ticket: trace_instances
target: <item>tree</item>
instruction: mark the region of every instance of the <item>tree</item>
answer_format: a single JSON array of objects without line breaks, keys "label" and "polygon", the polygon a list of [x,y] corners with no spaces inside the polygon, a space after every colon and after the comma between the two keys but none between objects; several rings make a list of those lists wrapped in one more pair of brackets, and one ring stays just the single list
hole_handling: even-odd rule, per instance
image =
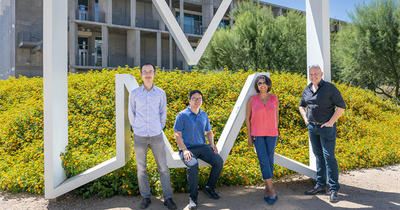
[{"label": "tree", "polygon": [[251,69],[256,70],[260,69],[273,71],[276,70],[281,70],[289,72],[298,72],[305,73],[304,68],[306,65],[306,34],[305,17],[298,12],[294,11],[290,11],[283,16],[274,17],[273,13],[269,7],[262,7],[260,4],[251,2],[240,3],[233,13],[233,18],[235,22],[233,28],[220,29],[215,34],[200,62],[200,67],[206,69],[221,69],[226,66],[231,70],[235,71],[240,69],[247,70]]},{"label": "tree", "polygon": [[350,14],[352,22],[336,35],[336,42],[334,46],[336,52],[333,55],[338,63],[340,70],[339,74],[342,80],[375,91],[375,93],[382,94],[390,98],[400,99],[400,2],[392,0],[376,0],[367,4],[357,5],[353,14]]}]

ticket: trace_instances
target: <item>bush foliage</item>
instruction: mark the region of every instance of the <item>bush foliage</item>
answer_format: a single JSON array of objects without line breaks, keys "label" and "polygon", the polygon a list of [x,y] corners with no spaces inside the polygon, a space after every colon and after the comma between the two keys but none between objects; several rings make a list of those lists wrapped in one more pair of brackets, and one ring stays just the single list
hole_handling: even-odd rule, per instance
[{"label": "bush foliage", "polygon": [[[43,143],[43,127],[42,78],[0,80],[0,151],[2,155],[0,162],[0,189],[4,191],[19,192],[24,191],[41,194],[44,188]],[[91,72],[84,74],[72,74],[68,76],[69,112],[69,143],[65,154],[61,156],[67,176],[72,176],[115,156],[115,104],[114,75],[118,73],[132,74],[142,84],[138,69],[120,68],[116,70],[104,70],[100,72]],[[357,168],[381,166],[400,162],[400,108],[389,101],[382,100],[371,92],[341,84],[336,84],[344,97],[348,108],[338,122],[337,157],[340,170],[344,171]],[[165,133],[175,150],[178,150],[173,137],[173,123],[178,112],[186,107],[188,103],[187,98],[188,92],[193,89],[200,89],[204,94],[203,110],[207,111],[217,141],[248,75],[255,72],[240,72],[232,73],[226,69],[221,72],[197,72],[187,73],[158,71],[155,84],[166,91],[168,102],[168,114]],[[271,77],[273,84],[272,92],[278,96],[280,101],[280,114],[279,137],[276,152],[308,165],[308,139],[307,130],[298,111],[298,105],[302,91],[306,84],[306,79],[298,74],[272,73]],[[253,185],[263,182],[254,148],[248,147],[246,139],[246,129],[244,125],[239,134],[219,180],[218,185]],[[138,193],[135,158],[131,159],[125,166],[94,181],[75,191],[85,197],[96,195],[107,197],[117,194],[129,195]],[[175,192],[187,191],[186,169],[170,169],[172,186]],[[152,193],[160,193],[161,186],[153,155],[149,151],[149,162],[148,167]],[[206,184],[210,167],[201,167],[199,179],[200,184]],[[274,177],[279,178],[292,172],[282,167],[275,165]]]},{"label": "bush foliage", "polygon": [[278,70],[293,73],[297,72],[301,74],[306,73],[298,66],[306,66],[306,25],[305,16],[299,12],[293,11],[288,11],[287,14],[275,17],[270,7],[264,7],[259,3],[240,1],[237,8],[233,9],[233,19],[235,23],[232,27],[217,30],[207,48],[199,64],[200,68],[209,69],[222,69],[226,67],[233,71],[242,70],[251,70],[268,69],[271,71]]},{"label": "bush foliage", "polygon": [[351,24],[346,25],[337,35],[334,40],[333,51],[332,55],[334,63],[336,63],[339,70],[339,75],[342,81],[370,89],[389,98],[394,98],[400,105],[400,8],[400,1],[394,0],[375,0],[368,3],[359,4],[355,7],[354,12],[350,14],[351,20]]}]

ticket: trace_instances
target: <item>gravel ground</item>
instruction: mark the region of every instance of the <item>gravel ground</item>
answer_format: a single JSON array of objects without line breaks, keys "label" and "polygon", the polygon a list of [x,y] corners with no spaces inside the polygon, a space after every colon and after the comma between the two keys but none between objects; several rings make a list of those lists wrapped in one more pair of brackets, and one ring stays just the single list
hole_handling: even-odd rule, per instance
[{"label": "gravel ground", "polygon": [[[334,204],[329,203],[329,195],[306,196],[302,193],[313,186],[313,180],[303,176],[296,175],[279,180],[275,182],[275,187],[280,199],[273,205],[268,205],[263,200],[263,188],[258,186],[246,187],[223,187],[215,189],[221,196],[221,200],[212,200],[207,198],[201,191],[199,195],[199,209],[230,209],[237,210],[270,209],[302,209],[306,210],[319,209],[400,209],[400,164],[381,168],[365,169],[340,174],[340,178],[341,188],[339,192],[339,202]],[[43,195],[34,195],[23,193],[17,194],[13,194],[5,192],[0,192],[0,209],[75,209],[137,209],[141,200],[139,196],[115,196],[111,198],[97,198],[83,199],[71,193],[64,195],[52,200],[46,200]],[[179,209],[187,209],[188,194],[182,193],[176,193],[173,198],[177,204]],[[161,197],[153,197],[149,210],[167,209],[163,206]]]}]

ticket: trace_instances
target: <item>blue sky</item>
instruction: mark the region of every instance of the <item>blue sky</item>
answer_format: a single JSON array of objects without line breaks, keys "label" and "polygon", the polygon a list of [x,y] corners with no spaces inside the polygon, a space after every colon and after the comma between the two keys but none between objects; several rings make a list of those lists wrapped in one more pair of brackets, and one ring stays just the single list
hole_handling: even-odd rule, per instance
[{"label": "blue sky", "polygon": [[[369,2],[373,0],[330,0],[330,17],[333,18],[346,21],[350,21],[350,19],[348,16],[348,12],[352,12],[356,4],[361,4],[364,2]],[[306,0],[260,0],[262,1],[271,3],[283,6],[290,8],[293,8],[305,11],[305,4]]]}]

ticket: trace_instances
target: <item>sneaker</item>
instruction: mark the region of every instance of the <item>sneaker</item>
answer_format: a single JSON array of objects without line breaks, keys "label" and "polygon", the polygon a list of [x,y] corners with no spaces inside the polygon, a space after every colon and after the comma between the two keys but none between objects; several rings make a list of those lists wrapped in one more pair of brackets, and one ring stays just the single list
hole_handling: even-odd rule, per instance
[{"label": "sneaker", "polygon": [[192,198],[190,198],[189,205],[188,207],[190,210],[198,208],[197,207],[197,202],[192,200]]},{"label": "sneaker", "polygon": [[219,199],[220,197],[214,190],[212,187],[206,186],[203,188],[203,192],[210,198],[215,199]]},{"label": "sneaker", "polygon": [[173,210],[177,209],[177,207],[173,200],[171,199],[173,198],[169,198],[163,202],[165,203],[164,204],[168,209]]},{"label": "sneaker", "polygon": [[143,199],[140,204],[140,208],[142,209],[146,209],[150,204],[151,203],[151,199],[149,198],[143,198]]},{"label": "sneaker", "polygon": [[305,190],[305,195],[315,195],[319,193],[326,193],[326,186],[322,186],[316,185],[313,189],[306,191]]},{"label": "sneaker", "polygon": [[331,203],[335,203],[338,202],[338,195],[337,191],[330,191],[330,201]]}]

